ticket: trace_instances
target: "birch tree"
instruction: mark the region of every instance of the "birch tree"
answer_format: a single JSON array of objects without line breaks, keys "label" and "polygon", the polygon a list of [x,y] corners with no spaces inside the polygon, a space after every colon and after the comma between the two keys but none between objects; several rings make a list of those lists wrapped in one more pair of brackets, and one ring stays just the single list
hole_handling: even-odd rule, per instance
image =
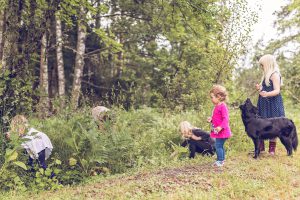
[{"label": "birch tree", "polygon": [[65,75],[64,70],[63,53],[62,49],[63,45],[62,34],[61,20],[59,16],[57,15],[55,16],[56,22],[56,55],[57,63],[58,81],[58,88],[59,98],[61,99],[62,103],[61,107],[62,106],[64,105],[64,100],[63,100],[65,96]]},{"label": "birch tree", "polygon": [[81,7],[80,10],[80,17],[78,20],[77,40],[76,54],[75,61],[74,77],[73,82],[71,97],[71,103],[73,108],[77,108],[81,91],[82,78],[84,65],[85,42],[86,38],[86,27],[85,23],[83,19],[85,18],[85,12],[83,7]]},{"label": "birch tree", "polygon": [[40,66],[40,90],[41,94],[40,99],[39,111],[41,112],[40,114],[44,116],[48,112],[49,108],[49,99],[48,95],[49,95],[48,71],[48,67],[47,48],[47,40],[46,33],[44,33],[42,37],[41,44]]}]

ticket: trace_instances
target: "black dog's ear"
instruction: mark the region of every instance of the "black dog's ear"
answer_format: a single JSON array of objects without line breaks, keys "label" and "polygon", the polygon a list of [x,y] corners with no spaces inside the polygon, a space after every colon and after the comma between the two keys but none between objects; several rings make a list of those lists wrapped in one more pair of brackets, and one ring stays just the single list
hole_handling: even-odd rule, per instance
[{"label": "black dog's ear", "polygon": [[246,102],[247,104],[251,104],[252,106],[252,103],[250,99],[251,98],[247,98]]}]

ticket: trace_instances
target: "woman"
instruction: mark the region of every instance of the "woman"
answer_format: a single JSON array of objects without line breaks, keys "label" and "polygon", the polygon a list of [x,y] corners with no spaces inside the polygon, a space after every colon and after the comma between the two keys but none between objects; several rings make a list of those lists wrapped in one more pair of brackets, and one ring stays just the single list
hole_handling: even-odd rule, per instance
[{"label": "woman", "polygon": [[[264,118],[283,117],[285,116],[283,101],[280,91],[282,83],[282,80],[280,72],[279,67],[274,57],[274,56],[268,54],[263,56],[259,59],[259,63],[263,71],[262,79],[260,84],[256,84],[256,88],[259,92],[258,104],[257,104],[259,115]],[[269,144],[269,152],[272,156],[275,154],[276,144],[276,138],[270,139]],[[260,145],[260,150],[263,151],[265,150],[263,140]]]}]

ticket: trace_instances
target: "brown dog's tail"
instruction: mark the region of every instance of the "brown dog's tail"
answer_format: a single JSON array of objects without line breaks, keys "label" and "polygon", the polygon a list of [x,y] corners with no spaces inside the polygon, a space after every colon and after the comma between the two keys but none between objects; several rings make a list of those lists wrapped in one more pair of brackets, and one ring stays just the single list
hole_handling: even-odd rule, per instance
[{"label": "brown dog's tail", "polygon": [[296,129],[296,127],[293,121],[291,119],[292,125],[293,123],[292,136],[292,145],[294,150],[296,151],[297,150],[298,142],[298,137]]}]

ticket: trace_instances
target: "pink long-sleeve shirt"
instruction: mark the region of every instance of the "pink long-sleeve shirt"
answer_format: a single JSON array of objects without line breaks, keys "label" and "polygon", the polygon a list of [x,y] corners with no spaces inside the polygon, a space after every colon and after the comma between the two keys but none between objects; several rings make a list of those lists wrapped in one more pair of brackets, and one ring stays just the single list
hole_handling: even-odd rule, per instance
[{"label": "pink long-sleeve shirt", "polygon": [[225,103],[221,103],[217,105],[214,108],[212,115],[212,120],[211,122],[214,127],[221,127],[222,129],[220,132],[216,133],[212,130],[210,135],[211,135],[212,138],[227,138],[231,137],[231,131],[229,125],[229,112],[226,104]]}]

